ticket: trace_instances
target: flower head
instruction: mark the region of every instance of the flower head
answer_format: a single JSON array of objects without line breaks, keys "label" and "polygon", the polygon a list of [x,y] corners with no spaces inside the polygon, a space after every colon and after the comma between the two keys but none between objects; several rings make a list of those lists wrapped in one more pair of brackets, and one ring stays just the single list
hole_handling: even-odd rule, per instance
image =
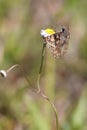
[{"label": "flower head", "polygon": [[56,33],[55,32],[53,29],[46,28],[48,29],[42,30],[41,29],[41,34],[40,32],[41,36],[45,37],[49,36]]},{"label": "flower head", "polygon": [[2,77],[6,78],[7,76],[7,74],[5,70],[0,70],[0,73]]}]

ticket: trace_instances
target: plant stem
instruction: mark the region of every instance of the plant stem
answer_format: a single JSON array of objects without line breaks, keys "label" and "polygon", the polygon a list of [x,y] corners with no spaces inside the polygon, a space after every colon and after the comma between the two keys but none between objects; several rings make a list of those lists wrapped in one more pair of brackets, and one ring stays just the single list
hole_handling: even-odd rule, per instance
[{"label": "plant stem", "polygon": [[39,85],[41,73],[42,71],[43,64],[45,52],[46,43],[43,43],[43,46],[41,56],[41,62],[40,66],[39,71],[37,82],[38,92],[37,93],[41,92],[40,91],[40,85]]},{"label": "plant stem", "polygon": [[56,119],[56,129],[59,130],[59,126],[58,115],[55,105],[54,105],[52,101],[51,103],[51,101],[48,97],[48,100],[54,111]]},{"label": "plant stem", "polygon": [[54,113],[55,113],[56,123],[56,130],[59,130],[59,126],[58,117],[57,111],[55,105],[54,106],[53,102],[51,102],[50,98],[42,93],[41,89],[40,88],[40,79],[42,70],[44,57],[45,53],[45,50],[46,44],[43,44],[42,52],[41,57],[41,62],[38,76],[37,83],[38,90],[38,94],[41,94],[42,97],[48,101],[53,109]]},{"label": "plant stem", "polygon": [[28,85],[31,85],[32,86],[29,79],[28,78],[25,74],[25,71],[20,64],[16,64],[14,65],[7,70],[6,72],[8,73],[16,67],[19,67],[23,75],[28,83]]},{"label": "plant stem", "polygon": [[55,115],[56,121],[56,130],[59,130],[59,126],[58,115],[57,111],[55,106],[48,96],[47,96],[42,93],[41,92],[41,96],[48,101],[53,109]]}]

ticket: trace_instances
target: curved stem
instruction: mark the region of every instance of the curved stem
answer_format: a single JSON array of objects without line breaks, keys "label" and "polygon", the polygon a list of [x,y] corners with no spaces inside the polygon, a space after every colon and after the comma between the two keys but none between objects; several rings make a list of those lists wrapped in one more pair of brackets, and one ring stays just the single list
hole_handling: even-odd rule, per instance
[{"label": "curved stem", "polygon": [[47,96],[42,93],[41,92],[41,96],[48,101],[53,109],[55,115],[56,121],[56,130],[59,130],[59,126],[58,115],[57,111],[55,106],[48,96]]},{"label": "curved stem", "polygon": [[20,64],[16,64],[14,65],[8,69],[7,70],[6,72],[8,73],[16,67],[20,66],[18,65]]},{"label": "curved stem", "polygon": [[48,97],[48,100],[54,111],[56,119],[56,129],[59,130],[59,126],[58,115],[55,105],[54,105],[52,101],[51,103],[51,101]]},{"label": "curved stem", "polygon": [[56,123],[56,129],[59,130],[59,126],[58,117],[57,111],[55,105],[51,102],[50,98],[45,95],[41,92],[40,85],[40,78],[42,70],[44,57],[45,53],[45,50],[46,44],[43,44],[42,52],[41,57],[41,62],[38,76],[37,83],[38,91],[38,95],[40,93],[42,97],[48,101],[53,109],[54,113],[55,113]]},{"label": "curved stem", "polygon": [[39,71],[37,82],[38,92],[37,93],[41,92],[40,91],[40,85],[39,85],[41,73],[42,71],[43,63],[44,59],[45,51],[46,44],[44,42],[43,45],[41,57],[41,61]]},{"label": "curved stem", "polygon": [[8,73],[16,67],[18,67],[22,70],[21,71],[23,74],[25,78],[28,83],[28,85],[31,85],[32,86],[29,79],[28,78],[25,74],[25,70],[20,66],[22,65],[16,64],[14,65],[7,70],[5,71]]}]

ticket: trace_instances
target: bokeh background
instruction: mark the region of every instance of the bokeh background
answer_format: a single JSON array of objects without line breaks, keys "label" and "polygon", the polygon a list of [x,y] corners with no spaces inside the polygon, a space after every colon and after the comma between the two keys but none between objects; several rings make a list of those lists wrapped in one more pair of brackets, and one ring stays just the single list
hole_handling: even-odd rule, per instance
[{"label": "bokeh background", "polygon": [[[55,118],[54,113],[49,103],[40,96],[36,94],[37,84],[36,85],[40,63],[41,57],[41,52],[43,44],[42,39],[40,35],[40,30],[47,28],[53,28],[57,29],[59,25],[68,25],[70,29],[70,34],[69,47],[67,53],[64,58],[58,59],[53,58],[48,49],[46,51],[43,68],[40,81],[40,85],[42,90],[48,95],[55,105],[57,109],[59,119],[59,123],[62,129],[63,130],[87,130],[87,0],[14,0],[16,1],[8,0],[0,0],[0,69],[7,69],[15,64],[20,64],[25,71],[26,72],[22,73],[20,67],[17,67],[10,72],[9,73],[7,78],[5,79],[0,75],[0,130],[56,130]],[[30,86],[26,81],[25,76],[29,78],[30,82]]]}]

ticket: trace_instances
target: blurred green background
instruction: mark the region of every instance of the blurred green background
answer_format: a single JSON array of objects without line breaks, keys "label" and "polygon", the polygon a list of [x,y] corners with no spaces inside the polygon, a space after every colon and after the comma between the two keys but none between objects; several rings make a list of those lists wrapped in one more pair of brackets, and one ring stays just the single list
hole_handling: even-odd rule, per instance
[{"label": "blurred green background", "polygon": [[[69,46],[67,54],[61,59],[54,59],[47,48],[44,62],[43,69],[40,82],[41,89],[48,95],[55,105],[57,109],[59,118],[59,122],[61,126],[62,130],[87,130],[87,0],[14,0],[16,1],[8,0],[0,0],[0,69],[7,69],[15,64],[21,64],[25,71],[25,73],[21,72],[20,68],[16,68],[9,73],[7,78],[5,79],[0,76],[0,130],[56,130],[55,117],[52,109],[49,103],[41,97],[36,94],[37,85],[36,84],[40,64],[41,56],[41,52],[43,43],[42,39],[40,35],[40,30],[49,27],[53,27],[57,29],[59,25],[68,25],[70,28],[70,35]],[[32,84],[28,85],[26,79],[25,81],[24,75],[28,76]]]}]

